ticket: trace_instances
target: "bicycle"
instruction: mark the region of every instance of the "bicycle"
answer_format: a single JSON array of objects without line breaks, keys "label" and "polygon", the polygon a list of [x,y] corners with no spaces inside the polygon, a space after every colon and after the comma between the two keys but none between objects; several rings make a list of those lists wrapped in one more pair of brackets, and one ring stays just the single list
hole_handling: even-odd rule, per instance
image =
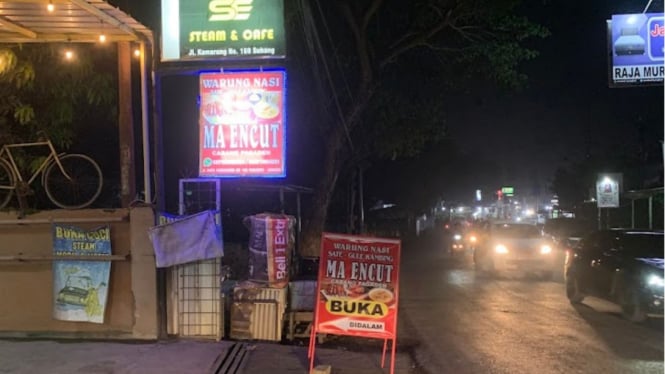
[{"label": "bicycle", "polygon": [[[91,158],[82,154],[74,154],[58,153],[49,138],[29,143],[4,144],[0,150],[0,209],[4,208],[9,202],[15,192],[23,211],[23,198],[34,191],[29,187],[41,173],[42,185],[50,201],[57,206],[64,209],[82,209],[92,204],[101,193],[103,181],[102,171],[97,163]],[[12,150],[29,147],[48,147],[49,153],[39,166],[28,178],[24,177],[16,163]]]}]

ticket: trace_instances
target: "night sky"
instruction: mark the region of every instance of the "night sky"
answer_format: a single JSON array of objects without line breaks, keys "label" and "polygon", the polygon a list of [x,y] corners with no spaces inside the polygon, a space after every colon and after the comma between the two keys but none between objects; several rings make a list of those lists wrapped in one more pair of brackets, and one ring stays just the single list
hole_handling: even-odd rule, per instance
[{"label": "night sky", "polygon": [[[612,14],[642,12],[647,1],[556,1],[544,0],[528,2],[527,14],[532,20],[545,26],[551,31],[551,36],[534,46],[541,54],[536,60],[525,63],[521,69],[529,76],[528,86],[517,92],[504,90],[480,81],[471,81],[463,94],[457,95],[444,104],[449,110],[446,121],[451,137],[463,153],[492,160],[500,165],[498,186],[508,184],[527,189],[546,189],[556,168],[583,158],[586,153],[605,149],[610,145],[633,140],[638,136],[636,128],[641,127],[648,140],[656,149],[663,138],[663,87],[608,88],[607,71],[606,21]],[[190,124],[196,130],[197,118],[189,118],[191,113],[176,106],[179,101],[191,104],[197,93],[196,79],[181,77],[165,81],[163,88],[165,132]],[[293,119],[289,124],[289,155],[290,183],[314,185],[306,176],[318,166],[305,163],[307,153],[302,148],[314,143],[307,138],[317,134]],[[159,0],[140,1],[116,0],[110,1],[159,33]],[[196,160],[197,149],[188,149],[198,136],[194,129],[187,144],[176,150],[168,150],[167,162],[175,163],[179,160]],[[180,173],[194,172],[189,161],[176,167]],[[649,12],[662,12],[663,1],[654,1]],[[164,136],[181,139],[190,137],[185,132]],[[291,93],[291,104],[299,99]]]}]

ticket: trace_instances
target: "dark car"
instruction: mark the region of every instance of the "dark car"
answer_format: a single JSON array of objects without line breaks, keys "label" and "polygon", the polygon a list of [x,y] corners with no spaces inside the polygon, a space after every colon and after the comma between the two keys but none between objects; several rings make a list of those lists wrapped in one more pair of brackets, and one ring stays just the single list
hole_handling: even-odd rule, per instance
[{"label": "dark car", "polygon": [[621,305],[623,317],[635,322],[641,322],[650,317],[662,317],[664,296],[663,269],[664,236],[662,231],[617,229],[611,230],[596,231],[584,237],[576,247],[569,251],[565,266],[566,294],[571,303],[580,303],[587,296],[598,297]]},{"label": "dark car", "polygon": [[568,248],[574,246],[583,236],[596,230],[596,223],[585,219],[575,218],[554,218],[546,221],[542,230],[544,235],[552,239],[555,244],[563,248]]}]

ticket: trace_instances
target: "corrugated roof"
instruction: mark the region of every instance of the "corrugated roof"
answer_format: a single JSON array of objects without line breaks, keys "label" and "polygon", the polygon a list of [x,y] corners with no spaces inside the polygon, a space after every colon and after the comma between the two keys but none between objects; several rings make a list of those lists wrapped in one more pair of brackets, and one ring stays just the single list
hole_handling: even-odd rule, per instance
[{"label": "corrugated roof", "polygon": [[646,199],[650,198],[663,193],[665,188],[660,187],[656,188],[640,190],[626,191],[628,192],[623,193],[623,197],[633,200]]},{"label": "corrugated roof", "polygon": [[[152,31],[121,10],[102,0],[22,0],[4,1],[0,0],[0,43],[89,42],[99,42],[99,34],[105,34],[107,42],[126,41],[146,41],[153,43]],[[53,5],[53,11],[48,10],[49,3]]]}]

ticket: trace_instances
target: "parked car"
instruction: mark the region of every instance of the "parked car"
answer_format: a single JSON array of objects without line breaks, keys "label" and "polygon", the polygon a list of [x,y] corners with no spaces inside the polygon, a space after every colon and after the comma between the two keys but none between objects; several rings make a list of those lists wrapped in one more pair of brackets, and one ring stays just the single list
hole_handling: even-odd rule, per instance
[{"label": "parked car", "polygon": [[616,303],[621,306],[624,317],[635,322],[641,322],[650,317],[662,317],[664,297],[663,266],[664,239],[662,231],[623,229],[596,231],[583,238],[578,245],[569,252],[565,266],[565,274],[566,294],[571,303],[581,303],[587,295],[597,297]]},{"label": "parked car", "polygon": [[478,271],[494,273],[511,271],[525,273],[535,273],[546,279],[552,278],[555,262],[553,250],[553,245],[550,240],[543,236],[540,229],[536,226],[531,224],[508,222],[492,222],[487,236],[474,252],[474,263]]}]

